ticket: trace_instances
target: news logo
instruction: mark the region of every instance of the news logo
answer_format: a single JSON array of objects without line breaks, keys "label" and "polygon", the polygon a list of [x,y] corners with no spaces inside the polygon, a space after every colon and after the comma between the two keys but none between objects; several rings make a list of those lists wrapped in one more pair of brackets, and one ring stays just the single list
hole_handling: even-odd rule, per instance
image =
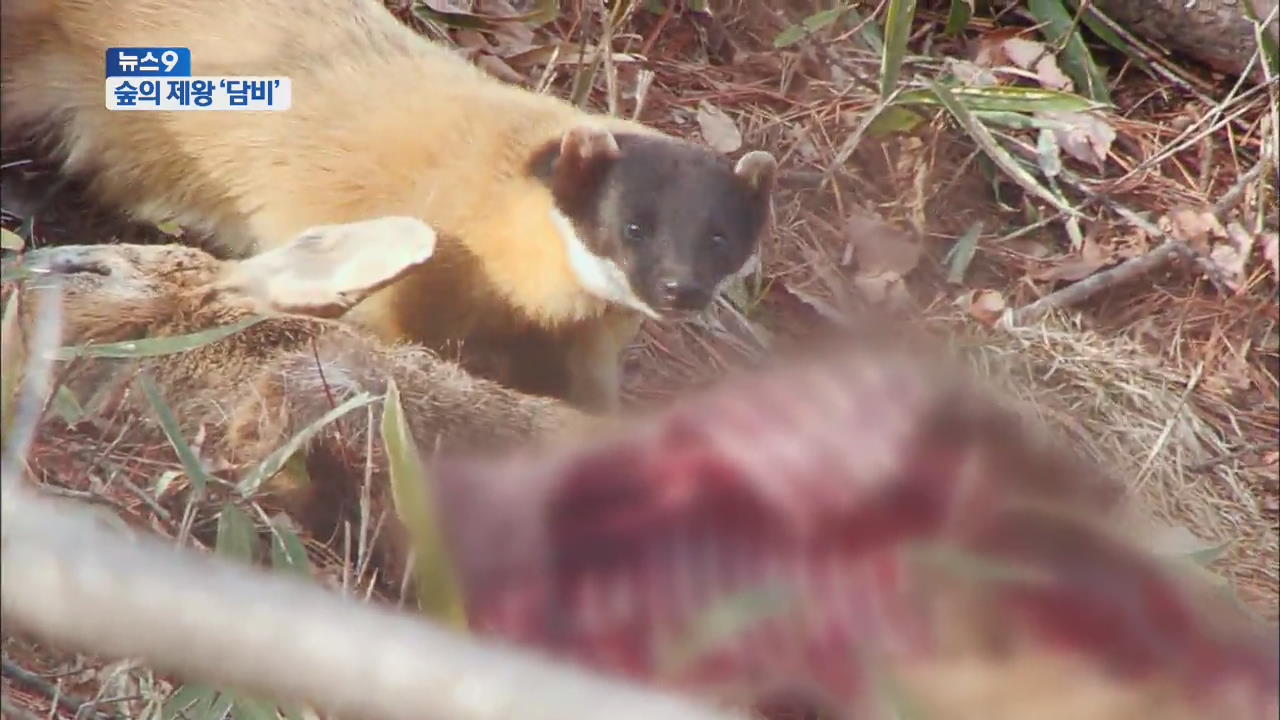
[{"label": "news logo", "polygon": [[291,107],[291,82],[289,78],[277,76],[193,76],[191,50],[181,47],[122,47],[107,49],[105,60],[105,108],[114,111],[284,111]]}]

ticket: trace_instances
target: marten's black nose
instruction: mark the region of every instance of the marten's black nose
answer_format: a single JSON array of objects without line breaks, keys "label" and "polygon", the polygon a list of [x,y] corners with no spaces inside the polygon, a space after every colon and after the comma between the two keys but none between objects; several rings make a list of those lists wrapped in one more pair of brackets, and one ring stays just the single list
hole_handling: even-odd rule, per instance
[{"label": "marten's black nose", "polygon": [[711,293],[706,289],[697,285],[693,285],[674,280],[669,280],[661,283],[662,297],[665,304],[672,309],[684,311],[693,311],[703,309],[711,300]]}]

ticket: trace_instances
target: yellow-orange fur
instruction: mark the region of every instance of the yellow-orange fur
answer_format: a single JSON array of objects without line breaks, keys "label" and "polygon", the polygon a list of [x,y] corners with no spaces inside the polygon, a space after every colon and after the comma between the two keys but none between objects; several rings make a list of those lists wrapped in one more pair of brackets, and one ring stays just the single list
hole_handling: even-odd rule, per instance
[{"label": "yellow-orange fur", "polygon": [[[96,194],[146,222],[175,221],[213,234],[233,252],[244,254],[277,246],[308,226],[403,214],[427,220],[441,237],[434,261],[371,298],[351,314],[385,338],[411,338],[438,349],[459,341],[517,360],[524,377],[516,386],[608,406],[617,355],[638,329],[639,317],[582,291],[567,262],[563,239],[551,222],[551,192],[522,170],[535,149],[585,121],[632,133],[657,133],[640,124],[584,113],[564,101],[499,82],[446,48],[432,44],[401,24],[374,0],[227,0],[219,3],[190,0],[19,0],[4,3],[1,118],[5,129],[55,126],[69,171],[101,169],[90,185]],[[112,113],[104,108],[104,50],[110,46],[189,46],[196,74],[287,75],[293,79],[292,108],[285,112]]]}]

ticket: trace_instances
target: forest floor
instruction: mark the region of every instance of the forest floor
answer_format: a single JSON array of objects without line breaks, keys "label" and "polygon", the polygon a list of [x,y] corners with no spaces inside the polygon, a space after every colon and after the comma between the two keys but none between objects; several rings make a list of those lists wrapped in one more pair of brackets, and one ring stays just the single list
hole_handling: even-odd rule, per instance
[{"label": "forest floor", "polygon": [[[869,124],[879,101],[880,58],[866,31],[843,18],[807,37],[789,29],[805,15],[745,0],[716,15],[722,26],[688,14],[639,13],[611,31],[614,54],[602,63],[586,96],[589,105],[640,120],[733,154],[768,148],[781,163],[774,224],[758,269],[707,317],[674,326],[649,325],[626,359],[626,397],[635,406],[653,406],[808,339],[839,331],[848,313],[871,313],[935,329],[1056,431],[1115,471],[1160,521],[1150,538],[1162,552],[1200,554],[1254,613],[1274,623],[1280,613],[1277,528],[1280,518],[1280,301],[1277,294],[1276,81],[1259,86],[1212,74],[1183,59],[1157,58],[1151,71],[1104,47],[1094,54],[1106,71],[1112,108],[1069,115],[1058,132],[958,120],[938,104],[913,104],[914,126],[895,110]],[[160,230],[128,225],[89,201],[23,148],[8,147],[3,160],[4,224],[32,246],[68,242],[173,240]],[[945,74],[1037,89],[1061,84],[1062,72],[1035,59],[1008,28],[1026,18],[974,19],[957,38],[942,34],[946,16],[920,8],[900,82],[916,87]],[[557,21],[534,31],[519,23],[499,23],[493,31],[453,30],[452,40],[498,76],[567,96],[573,89],[584,36],[594,48],[601,23],[569,7]],[[49,653],[21,637],[5,637],[4,694],[40,717],[74,717],[73,699],[140,692],[127,667]],[[56,434],[36,439],[33,467],[82,470],[46,474],[46,482],[95,500],[144,525],[172,534],[170,524],[134,492],[94,481],[85,464],[103,455]],[[165,447],[139,458],[118,458],[144,489],[178,463]],[[1035,185],[1053,188],[1059,209],[998,163],[988,141],[1026,159]],[[343,562],[317,538],[305,538],[314,564],[340,576]],[[1149,261],[1146,272],[1115,271]]]}]

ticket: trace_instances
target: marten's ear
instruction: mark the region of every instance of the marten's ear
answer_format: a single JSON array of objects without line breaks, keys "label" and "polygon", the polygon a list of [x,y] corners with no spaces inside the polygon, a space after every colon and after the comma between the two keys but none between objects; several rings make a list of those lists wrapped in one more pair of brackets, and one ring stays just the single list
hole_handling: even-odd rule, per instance
[{"label": "marten's ear", "polygon": [[773,186],[778,166],[775,158],[769,153],[765,151],[752,151],[742,156],[735,165],[734,173],[747,184],[754,191],[761,194],[769,193]]},{"label": "marten's ear", "polygon": [[386,286],[429,259],[434,253],[437,235],[428,225],[413,217],[387,216],[359,222],[311,227],[286,244],[241,261],[228,264],[218,284],[220,290],[236,293],[264,306],[267,311],[323,317],[337,317],[374,292]]},{"label": "marten's ear", "polygon": [[620,156],[621,152],[616,139],[608,129],[591,125],[580,125],[565,132],[561,139],[551,170],[551,187],[558,204],[571,212],[594,193],[603,175]]}]

